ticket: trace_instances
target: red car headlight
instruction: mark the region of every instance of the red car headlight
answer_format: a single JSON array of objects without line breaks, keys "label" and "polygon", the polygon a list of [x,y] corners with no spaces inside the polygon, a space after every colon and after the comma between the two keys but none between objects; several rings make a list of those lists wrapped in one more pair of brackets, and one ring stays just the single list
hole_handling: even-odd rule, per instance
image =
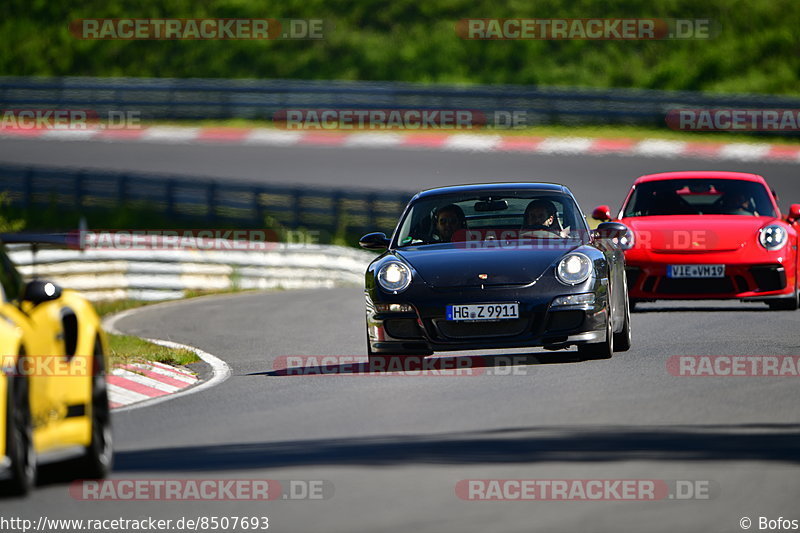
[{"label": "red car headlight", "polygon": [[759,229],[759,242],[766,250],[773,251],[782,248],[786,243],[788,239],[788,235],[786,230],[782,225],[772,224]]}]

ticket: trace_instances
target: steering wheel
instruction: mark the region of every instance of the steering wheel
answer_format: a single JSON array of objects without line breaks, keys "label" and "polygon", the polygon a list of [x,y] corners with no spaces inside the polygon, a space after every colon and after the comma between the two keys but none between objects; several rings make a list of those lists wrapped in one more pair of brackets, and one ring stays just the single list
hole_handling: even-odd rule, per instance
[{"label": "steering wheel", "polygon": [[529,225],[523,226],[522,231],[546,231],[558,235],[560,234],[558,230],[555,229],[551,226],[547,226],[540,224]]}]

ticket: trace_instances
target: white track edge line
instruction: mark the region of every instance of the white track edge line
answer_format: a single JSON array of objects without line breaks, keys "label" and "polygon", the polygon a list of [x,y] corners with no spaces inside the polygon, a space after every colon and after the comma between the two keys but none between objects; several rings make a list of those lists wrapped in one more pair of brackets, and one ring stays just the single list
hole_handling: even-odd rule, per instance
[{"label": "white track edge line", "polygon": [[[231,370],[228,364],[223,360],[214,355],[193,346],[159,339],[142,338],[151,343],[174,349],[184,349],[192,352],[212,367],[212,377],[207,380],[173,393],[113,409],[114,413],[124,412],[165,402],[180,397],[196,393],[218,385],[228,379],[231,375]],[[106,318],[103,322],[103,326],[107,332],[114,334],[124,334],[115,327],[118,320],[128,317],[149,307],[145,306],[137,308],[126,310]]]}]

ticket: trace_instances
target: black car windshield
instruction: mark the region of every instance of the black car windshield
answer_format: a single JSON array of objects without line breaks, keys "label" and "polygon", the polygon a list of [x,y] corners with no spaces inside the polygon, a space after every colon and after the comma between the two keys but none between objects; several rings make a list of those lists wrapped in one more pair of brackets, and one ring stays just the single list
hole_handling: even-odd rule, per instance
[{"label": "black car windshield", "polygon": [[767,190],[762,183],[751,181],[723,179],[671,179],[645,182],[636,186],[623,211],[623,217],[632,217],[662,215],[710,215],[777,216]]},{"label": "black car windshield", "polygon": [[439,195],[422,198],[413,204],[400,224],[395,245],[400,247],[436,244],[451,242],[468,242],[492,240],[517,240],[521,239],[552,240],[585,240],[589,232],[584,219],[573,198],[568,194],[531,190],[503,190],[496,192],[483,191],[463,194]]}]

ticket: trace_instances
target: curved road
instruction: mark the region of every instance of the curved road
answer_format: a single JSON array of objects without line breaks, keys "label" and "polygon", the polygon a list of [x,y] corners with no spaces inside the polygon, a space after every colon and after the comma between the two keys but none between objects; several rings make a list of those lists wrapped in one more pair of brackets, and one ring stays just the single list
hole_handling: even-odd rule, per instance
[{"label": "curved road", "polygon": [[[797,404],[797,378],[673,377],[666,365],[671,355],[798,355],[798,312],[769,312],[764,304],[645,304],[633,316],[634,348],[607,361],[580,361],[574,352],[519,351],[447,354],[443,361],[469,361],[479,369],[476,376],[412,376],[338,368],[336,376],[286,375],[274,371],[276,357],[294,355],[355,355],[364,360],[363,297],[358,287],[323,291],[291,291],[228,295],[154,306],[120,321],[117,327],[129,333],[191,344],[227,360],[234,376],[214,389],[115,416],[118,460],[113,479],[227,479],[324,480],[327,499],[260,503],[237,501],[215,502],[79,501],[71,498],[66,484],[52,468],[45,471],[43,485],[27,500],[0,502],[0,516],[64,518],[122,518],[268,515],[272,531],[376,532],[385,531],[740,531],[739,518],[751,517],[756,531],[759,517],[800,519],[796,503],[800,487],[800,427]],[[372,170],[403,160],[410,181],[391,185],[414,189],[432,175],[430,182],[472,181],[476,173],[502,175],[549,176],[570,185],[584,204],[618,203],[626,185],[638,173],[679,168],[737,168],[763,172],[772,182],[781,181],[784,199],[800,196],[791,180],[796,166],[655,160],[617,157],[570,157],[474,154],[364,150],[358,153],[321,149],[274,149],[288,169],[292,160],[322,181],[324,166],[340,160],[335,174],[353,178],[333,185],[369,184]],[[458,499],[455,489],[459,479],[640,479],[697,481],[709,487],[710,499],[646,502],[474,502]],[[249,156],[238,168],[248,168],[265,155],[262,148],[241,152],[232,147],[219,153]],[[519,357],[511,370],[502,363],[510,353]],[[470,161],[489,157],[485,168],[471,168]],[[3,160],[9,147],[1,142]]]}]

